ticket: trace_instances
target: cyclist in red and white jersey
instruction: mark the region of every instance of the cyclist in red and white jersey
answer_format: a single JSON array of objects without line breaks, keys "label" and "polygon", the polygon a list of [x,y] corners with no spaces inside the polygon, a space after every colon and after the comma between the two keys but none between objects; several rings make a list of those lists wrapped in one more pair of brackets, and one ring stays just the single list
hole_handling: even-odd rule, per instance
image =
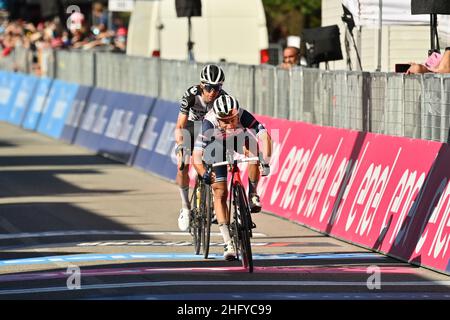
[{"label": "cyclist in red and white jersey", "polygon": [[267,176],[270,172],[269,161],[272,151],[272,143],[271,138],[266,129],[250,112],[240,107],[236,98],[228,95],[221,95],[214,101],[213,108],[206,115],[203,121],[201,134],[197,137],[194,147],[193,157],[195,169],[205,182],[212,185],[214,197],[214,208],[220,231],[225,242],[224,255],[225,260],[234,260],[236,255],[235,247],[229,232],[230,217],[227,207],[227,166],[215,167],[209,174],[204,164],[211,164],[218,162],[225,161],[226,154],[230,151],[251,156],[262,154],[262,165],[263,173],[257,163],[250,163],[248,168],[249,198],[251,213],[261,212],[261,204],[257,191],[257,187],[260,175]]}]

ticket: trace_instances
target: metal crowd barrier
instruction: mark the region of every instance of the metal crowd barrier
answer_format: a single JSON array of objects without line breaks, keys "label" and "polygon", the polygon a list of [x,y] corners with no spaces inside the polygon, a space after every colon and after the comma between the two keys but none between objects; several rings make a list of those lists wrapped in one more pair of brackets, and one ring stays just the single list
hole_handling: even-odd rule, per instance
[{"label": "metal crowd barrier", "polygon": [[[221,63],[226,75],[224,89],[239,99],[240,103],[250,111],[260,114],[323,125],[377,133],[446,142],[449,136],[450,96],[450,75],[427,74],[423,75],[407,75],[392,73],[337,71],[329,71],[298,67],[286,70],[270,65],[251,66],[228,63]],[[180,61],[130,56],[107,52],[81,51],[59,51],[43,50],[40,56],[42,75],[90,86],[95,86],[112,90],[152,96],[171,101],[179,101],[188,87],[199,82],[199,74],[203,64]],[[22,48],[6,58],[0,58],[0,69],[24,72],[31,72],[31,55]]]},{"label": "metal crowd barrier", "polygon": [[101,52],[103,53],[95,53],[95,67],[92,69],[95,76],[95,81],[92,85],[115,91],[127,92],[141,95],[158,96],[159,90],[159,64],[157,60],[143,57],[133,57],[115,53]]},{"label": "metal crowd barrier", "polygon": [[23,47],[19,46],[13,50],[6,56],[0,56],[0,69],[13,72],[31,73],[31,62],[32,60],[31,51]]},{"label": "metal crowd barrier", "polygon": [[80,51],[75,53],[68,51],[61,50],[59,51],[55,51],[56,66],[56,70],[55,70],[57,78],[65,81],[78,83],[79,84],[88,86],[94,84],[94,53],[91,51]]}]

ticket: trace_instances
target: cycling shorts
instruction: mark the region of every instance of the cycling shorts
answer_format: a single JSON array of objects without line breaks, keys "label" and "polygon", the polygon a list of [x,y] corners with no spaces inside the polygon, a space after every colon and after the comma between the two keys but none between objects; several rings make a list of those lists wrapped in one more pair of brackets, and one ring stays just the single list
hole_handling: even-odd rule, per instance
[{"label": "cycling shorts", "polygon": [[201,130],[201,121],[192,121],[188,120],[185,128],[183,132],[183,143],[185,146],[189,151],[189,155],[192,155],[192,151],[194,146],[195,141]]}]

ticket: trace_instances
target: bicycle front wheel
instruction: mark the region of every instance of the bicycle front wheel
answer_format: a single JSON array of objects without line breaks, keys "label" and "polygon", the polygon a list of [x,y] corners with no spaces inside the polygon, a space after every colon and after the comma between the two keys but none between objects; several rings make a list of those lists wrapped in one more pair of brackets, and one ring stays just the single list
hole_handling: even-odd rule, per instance
[{"label": "bicycle front wheel", "polygon": [[193,190],[193,195],[191,199],[191,207],[192,213],[190,227],[191,233],[193,237],[194,250],[196,255],[200,255],[201,243],[202,239],[201,238],[202,226],[201,219],[201,209],[199,205],[200,201],[198,196],[202,194],[201,193],[199,188],[201,188],[201,184],[199,182],[198,177],[195,186]]},{"label": "bicycle front wheel", "polygon": [[250,213],[247,200],[246,199],[244,189],[242,185],[237,185],[234,189],[235,205],[236,221],[238,234],[239,244],[239,250],[241,253],[242,258],[241,258],[243,267],[247,269],[251,274],[253,271],[253,261],[250,238],[250,231],[251,229],[249,219],[250,221]]},{"label": "bicycle front wheel", "polygon": [[203,223],[202,242],[203,252],[204,258],[207,259],[209,254],[210,238],[210,233],[212,214],[213,208],[214,208],[212,191],[210,186],[205,186],[204,190],[205,194],[204,198]]}]

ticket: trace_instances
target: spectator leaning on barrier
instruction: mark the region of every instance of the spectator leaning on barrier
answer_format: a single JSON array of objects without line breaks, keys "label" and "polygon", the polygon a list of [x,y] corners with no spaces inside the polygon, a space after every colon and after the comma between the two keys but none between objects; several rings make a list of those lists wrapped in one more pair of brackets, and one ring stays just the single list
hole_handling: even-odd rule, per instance
[{"label": "spectator leaning on barrier", "polygon": [[283,51],[283,63],[279,66],[284,69],[289,69],[294,66],[299,65],[300,59],[300,51],[299,49],[295,47],[289,46],[290,47],[286,47]]},{"label": "spectator leaning on barrier", "polygon": [[92,8],[92,27],[91,29],[93,34],[97,36],[101,33],[106,31],[107,30],[108,22],[108,15],[103,4],[100,2],[94,2]]},{"label": "spectator leaning on barrier", "polygon": [[435,73],[450,73],[450,47],[447,47],[444,52],[444,55],[437,52],[432,53],[423,64],[420,64],[412,62],[409,64],[411,65],[405,74]]},{"label": "spectator leaning on barrier", "polygon": [[280,67],[287,70],[295,66],[307,66],[307,63],[305,57],[300,54],[300,50],[298,47],[292,46],[287,46],[283,51],[283,62],[278,66]]},{"label": "spectator leaning on barrier", "polygon": [[116,52],[120,52],[124,53],[126,52],[127,34],[127,29],[124,27],[119,27],[115,33],[115,35],[113,45],[113,51]]},{"label": "spectator leaning on barrier", "polygon": [[76,48],[81,48],[86,44],[90,41],[89,40],[85,24],[85,18],[83,14],[79,12],[74,12],[70,17],[71,24],[70,25],[70,29],[69,29],[71,37],[70,36],[70,41],[71,47]]},{"label": "spectator leaning on barrier", "polygon": [[[226,93],[221,89],[225,78],[224,72],[220,66],[210,64],[203,67],[200,76],[200,84],[189,87],[181,99],[180,110],[176,126],[175,135],[175,140],[177,145],[176,152],[178,159],[178,168],[183,160],[190,157],[191,152],[196,137],[200,130],[201,123],[205,115],[212,107],[214,100],[219,96]],[[189,166],[187,163],[182,171],[177,170],[176,182],[178,183],[181,198],[182,206],[178,220],[178,225],[181,231],[185,231],[189,229],[190,218],[191,210],[189,200],[189,178],[188,174]]]}]

